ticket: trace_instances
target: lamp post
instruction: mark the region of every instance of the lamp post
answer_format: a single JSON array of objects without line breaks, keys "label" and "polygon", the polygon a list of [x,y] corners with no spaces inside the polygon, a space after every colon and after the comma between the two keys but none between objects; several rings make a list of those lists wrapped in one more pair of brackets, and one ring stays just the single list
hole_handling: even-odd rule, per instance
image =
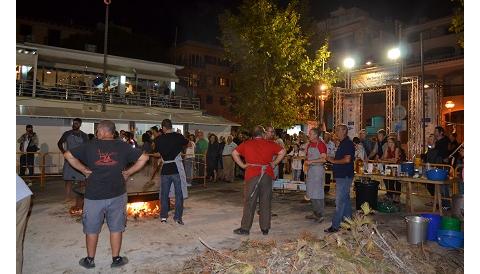
[{"label": "lamp post", "polygon": [[326,128],[324,120],[324,104],[327,99],[328,99],[329,93],[328,86],[325,84],[321,84],[319,87],[318,97],[319,103],[319,123],[318,128],[319,126],[320,131],[326,131]]},{"label": "lamp post", "polygon": [[108,21],[109,15],[109,5],[111,4],[111,0],[104,0],[105,5],[106,9],[105,14],[105,21],[104,42],[104,54],[103,71],[103,75],[104,79],[103,83],[102,102],[101,100],[102,104],[101,111],[104,112],[106,111],[106,92],[108,91],[108,87],[109,83],[107,79],[107,71],[106,73],[107,67],[107,53],[108,33],[108,25],[109,19]]},{"label": "lamp post", "polygon": [[343,65],[346,70],[346,77],[345,84],[345,88],[351,88],[350,77],[350,71],[355,65],[355,61],[353,58],[349,57],[348,57],[343,60]]},{"label": "lamp post", "polygon": [[451,119],[451,109],[455,107],[455,105],[453,101],[447,101],[445,104],[445,109],[446,107],[449,111],[449,120],[450,124],[452,122]]}]

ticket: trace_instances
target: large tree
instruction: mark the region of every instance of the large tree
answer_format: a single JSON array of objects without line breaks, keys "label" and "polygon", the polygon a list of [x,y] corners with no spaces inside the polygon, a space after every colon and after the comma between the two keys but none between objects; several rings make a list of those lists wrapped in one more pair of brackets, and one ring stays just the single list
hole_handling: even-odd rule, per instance
[{"label": "large tree", "polygon": [[454,31],[455,33],[459,34],[458,43],[463,49],[464,47],[464,0],[450,0],[456,4],[456,6],[454,11],[454,15],[452,19],[452,24],[449,29],[450,31]]},{"label": "large tree", "polygon": [[297,2],[291,3],[283,10],[268,0],[245,0],[235,15],[228,11],[221,15],[219,19],[222,33],[221,40],[225,50],[227,58],[231,61],[234,68],[234,89],[236,101],[233,107],[242,122],[243,126],[249,128],[257,124],[270,124],[276,127],[286,128],[308,119],[312,101],[311,96],[313,88],[306,91],[300,87],[315,86],[320,83],[330,85],[337,80],[336,71],[324,67],[330,54],[326,45],[320,48],[314,57],[309,58],[306,48],[309,44],[308,37],[302,31],[300,24],[300,16],[297,10]]}]

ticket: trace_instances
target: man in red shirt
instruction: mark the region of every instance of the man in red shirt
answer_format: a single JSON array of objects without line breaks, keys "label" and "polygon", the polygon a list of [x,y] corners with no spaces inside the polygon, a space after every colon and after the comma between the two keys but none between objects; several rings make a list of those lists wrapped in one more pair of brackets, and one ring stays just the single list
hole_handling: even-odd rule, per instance
[{"label": "man in red shirt", "polygon": [[[267,236],[271,223],[272,178],[274,178],[273,168],[282,160],[287,152],[281,146],[269,140],[264,140],[265,130],[262,126],[255,126],[253,134],[253,139],[245,141],[241,144],[231,153],[234,160],[242,169],[246,169],[245,175],[244,194],[244,202],[243,215],[240,228],[234,230],[234,233],[241,235],[248,235],[253,222],[257,201],[259,199],[260,214],[259,221],[262,234]],[[239,156],[243,156],[246,162],[244,163]],[[272,161],[274,155],[278,156]]]}]

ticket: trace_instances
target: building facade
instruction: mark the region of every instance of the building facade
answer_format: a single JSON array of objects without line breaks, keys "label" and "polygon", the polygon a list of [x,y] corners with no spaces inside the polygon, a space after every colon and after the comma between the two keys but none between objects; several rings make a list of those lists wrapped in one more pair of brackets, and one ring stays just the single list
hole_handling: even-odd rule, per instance
[{"label": "building facade", "polygon": [[218,115],[233,121],[237,120],[231,110],[233,86],[231,66],[225,59],[223,48],[194,41],[185,41],[172,50],[171,55],[176,64],[182,66],[182,69],[177,70],[177,74],[179,79],[179,86],[183,87],[191,91],[194,95],[200,99],[201,108],[211,115]]}]

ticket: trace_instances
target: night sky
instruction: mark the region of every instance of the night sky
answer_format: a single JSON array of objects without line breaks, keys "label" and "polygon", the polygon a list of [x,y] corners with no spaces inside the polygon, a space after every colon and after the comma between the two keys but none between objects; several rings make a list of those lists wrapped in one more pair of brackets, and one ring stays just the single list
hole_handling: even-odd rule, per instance
[{"label": "night sky", "polygon": [[[240,4],[243,0],[203,0],[199,1],[185,0],[168,1],[162,0],[139,1],[127,0],[112,0],[110,11],[111,22],[120,25],[131,27],[135,33],[147,35],[166,44],[172,45],[174,40],[175,28],[178,27],[178,42],[189,39],[212,43],[219,43],[215,37],[219,37],[218,16],[226,9],[233,9]],[[367,10],[373,17],[382,20],[386,18],[399,19],[408,24],[422,17],[435,18],[451,14],[454,6],[450,0],[399,0],[395,1],[385,0],[370,0],[366,1],[354,0],[310,0],[310,16],[317,20],[328,17],[329,12],[341,6],[348,8],[354,6]],[[17,1],[17,16],[60,23],[71,23],[88,27],[93,30],[98,22],[104,22],[105,10],[103,0],[64,1],[54,0],[45,0],[43,1]],[[277,0],[283,6],[289,1],[285,0]]]}]

